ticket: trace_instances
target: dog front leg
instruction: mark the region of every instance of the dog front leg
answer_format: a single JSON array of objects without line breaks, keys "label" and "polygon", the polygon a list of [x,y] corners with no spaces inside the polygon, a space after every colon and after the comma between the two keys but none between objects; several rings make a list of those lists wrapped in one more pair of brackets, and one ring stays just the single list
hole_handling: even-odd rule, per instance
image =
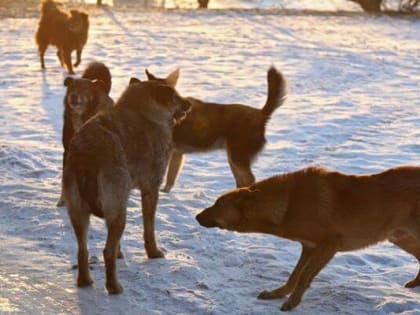
[{"label": "dog front leg", "polygon": [[328,263],[334,256],[337,251],[336,250],[335,246],[331,245],[315,247],[308,260],[304,266],[298,278],[296,285],[288,299],[282,306],[281,309],[283,311],[291,310],[299,304],[304,293],[311,283],[313,279]]},{"label": "dog front leg", "polygon": [[178,174],[181,167],[182,167],[183,161],[183,153],[182,153],[178,151],[172,151],[170,155],[168,166],[166,179],[166,183],[164,187],[161,191],[169,193],[170,191],[174,185]]},{"label": "dog front leg", "polygon": [[143,216],[144,244],[147,256],[150,258],[160,258],[165,257],[163,253],[158,247],[155,240],[155,233],[154,229],[155,221],[155,215],[157,204],[159,192],[157,188],[155,191],[141,191],[142,212]]},{"label": "dog front leg", "polygon": [[269,291],[263,291],[258,295],[258,299],[276,299],[281,298],[292,292],[296,285],[300,275],[304,266],[308,261],[311,256],[313,249],[302,244],[302,250],[301,255],[296,266],[295,267],[286,284],[276,289]]},{"label": "dog front leg", "polygon": [[63,67],[64,66],[62,58],[62,54],[59,48],[56,53],[56,54],[61,66]]},{"label": "dog front leg", "polygon": [[74,67],[78,67],[80,64],[81,63],[81,59],[82,49],[77,49],[76,54],[76,61],[74,65]]}]

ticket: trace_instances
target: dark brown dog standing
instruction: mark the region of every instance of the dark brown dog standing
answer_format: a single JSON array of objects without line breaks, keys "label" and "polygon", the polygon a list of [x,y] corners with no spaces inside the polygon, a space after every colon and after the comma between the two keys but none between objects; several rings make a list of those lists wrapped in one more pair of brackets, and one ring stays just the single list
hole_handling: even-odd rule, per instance
[{"label": "dark brown dog standing", "polygon": [[[88,65],[80,79],[69,77],[65,79],[64,84],[67,88],[66,94],[64,98],[64,114],[62,140],[64,150],[63,155],[63,170],[65,166],[68,149],[75,132],[79,131],[85,122],[97,113],[113,106],[113,101],[109,95],[111,87],[111,75],[109,69],[103,63],[97,62],[93,62]],[[64,206],[64,198],[62,192],[57,205],[59,207]]]},{"label": "dark brown dog standing", "polygon": [[[182,165],[184,153],[204,152],[217,149],[225,149],[227,153],[230,167],[235,178],[237,188],[248,186],[256,181],[250,166],[258,154],[263,148],[266,142],[265,135],[265,127],[275,109],[282,105],[286,97],[286,81],[282,74],[272,67],[267,72],[268,92],[267,99],[263,108],[259,109],[239,104],[221,104],[204,102],[194,98],[188,98],[192,105],[192,110],[184,120],[174,128],[174,140],[175,148],[171,154],[167,175],[166,184],[162,190],[166,192],[170,191],[174,184],[178,173]],[[179,70],[174,71],[166,79],[158,78],[146,70],[147,79],[165,83],[175,88],[179,75]]]},{"label": "dark brown dog standing", "polygon": [[[337,252],[360,249],[387,239],[414,256],[420,261],[420,167],[397,167],[378,174],[358,176],[326,171],[320,168],[308,168],[296,172],[273,177],[257,183],[249,187],[235,190],[219,197],[215,204],[197,215],[198,222],[204,227],[216,227],[241,232],[254,232],[270,234],[301,242],[302,252],[299,261],[286,284],[274,290],[260,292],[259,299],[276,299],[291,294],[281,309],[289,310],[298,305],[305,291],[310,285],[314,277],[324,268]],[[406,284],[406,287],[420,286],[420,271],[416,278]]]},{"label": "dark brown dog standing", "polygon": [[42,69],[45,69],[44,55],[49,45],[53,45],[57,47],[57,56],[62,66],[66,65],[67,69],[70,74],[74,74],[71,58],[72,51],[76,49],[77,57],[75,65],[76,68],[81,62],[81,56],[83,48],[87,41],[89,25],[88,14],[77,10],[72,10],[68,13],[62,10],[57,6],[61,5],[51,0],[44,0],[40,5],[41,16],[35,37],[37,42],[41,65]]},{"label": "dark brown dog standing", "polygon": [[165,256],[156,244],[154,233],[154,221],[160,187],[165,172],[172,143],[172,131],[174,120],[182,119],[191,106],[189,102],[181,97],[172,87],[154,82],[139,82],[131,79],[129,86],[112,108],[90,119],[74,137],[71,142],[63,178],[64,193],[70,219],[75,232],[78,244],[78,261],[79,271],[77,283],[79,287],[88,286],[93,283],[89,271],[88,262],[87,231],[91,214],[105,219],[108,230],[108,234],[104,254],[106,273],[106,288],[110,294],[120,294],[123,290],[116,275],[116,259],[118,255],[120,239],[125,226],[127,201],[131,189],[136,188],[141,190],[145,250],[149,258],[156,258]]}]

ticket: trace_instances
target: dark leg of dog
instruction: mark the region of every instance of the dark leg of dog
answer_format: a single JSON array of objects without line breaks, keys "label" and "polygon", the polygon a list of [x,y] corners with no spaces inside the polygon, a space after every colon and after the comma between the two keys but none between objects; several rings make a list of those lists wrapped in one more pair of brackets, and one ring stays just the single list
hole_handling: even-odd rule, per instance
[{"label": "dark leg of dog", "polygon": [[165,257],[163,253],[158,247],[155,240],[155,233],[154,229],[155,221],[155,214],[157,205],[159,190],[158,188],[151,191],[141,191],[143,221],[144,239],[144,244],[147,255],[150,258],[160,258]]},{"label": "dark leg of dog", "polygon": [[311,283],[313,279],[328,263],[334,256],[336,252],[335,246],[331,245],[325,245],[314,248],[307,262],[304,266],[298,279],[296,286],[289,297],[286,302],[282,305],[281,310],[285,311],[290,310],[297,306],[299,304],[304,293]]},{"label": "dark leg of dog", "polygon": [[38,48],[40,60],[42,70],[43,69],[47,68],[45,67],[44,56],[48,46],[49,45],[39,44]]},{"label": "dark leg of dog", "polygon": [[302,250],[301,255],[296,266],[295,267],[288,280],[284,285],[280,287],[270,291],[263,291],[259,294],[258,299],[277,299],[282,298],[292,292],[295,288],[300,275],[302,271],[302,269],[309,259],[313,251],[312,248],[302,245]]},{"label": "dark leg of dog", "polygon": [[64,66],[62,58],[62,55],[59,49],[58,49],[56,53],[57,56],[61,66],[63,67]]},{"label": "dark leg of dog", "polygon": [[228,147],[227,151],[228,155],[228,159],[230,167],[235,179],[237,188],[250,186],[255,182],[255,178],[251,170],[251,162],[248,158],[238,157],[230,151]]},{"label": "dark leg of dog", "polygon": [[[390,238],[389,240],[400,248],[416,257],[420,264],[420,246],[418,246],[416,241],[411,235],[405,234],[394,238]],[[410,281],[405,284],[405,287],[410,288],[412,288],[420,285],[420,270],[418,274],[414,279]]]},{"label": "dark leg of dog", "polygon": [[78,209],[69,208],[69,214],[71,221],[76,237],[78,244],[78,274],[77,283],[78,287],[83,287],[92,285],[93,281],[90,275],[88,260],[89,255],[87,245],[87,235],[89,223],[89,213]]},{"label": "dark leg of dog", "polygon": [[67,68],[69,74],[74,74],[74,73],[71,61],[71,50],[62,48],[64,49],[61,49],[61,54],[63,61]]},{"label": "dark leg of dog", "polygon": [[74,63],[74,67],[78,67],[80,65],[81,61],[81,59],[82,49],[77,49],[76,54],[76,62]]},{"label": "dark leg of dog", "polygon": [[120,251],[120,240],[125,227],[126,213],[126,209],[118,209],[115,216],[114,213],[111,218],[106,218],[106,220],[108,231],[107,239],[104,251],[103,252],[106,270],[106,288],[109,294],[119,294],[123,292],[123,289],[119,282],[117,278],[116,265],[116,260]]},{"label": "dark leg of dog", "polygon": [[171,190],[175,183],[178,174],[180,169],[181,169],[183,162],[183,153],[182,153],[178,151],[172,151],[169,160],[167,173],[166,178],[166,182],[165,186],[160,190],[164,192],[168,192]]}]

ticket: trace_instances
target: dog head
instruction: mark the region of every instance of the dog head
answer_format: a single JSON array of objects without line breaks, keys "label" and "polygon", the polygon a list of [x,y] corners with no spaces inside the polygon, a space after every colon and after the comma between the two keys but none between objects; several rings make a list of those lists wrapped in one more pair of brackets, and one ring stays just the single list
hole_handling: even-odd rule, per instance
[{"label": "dog head", "polygon": [[70,108],[74,112],[81,115],[89,110],[92,110],[92,105],[95,104],[96,105],[103,97],[108,95],[106,85],[100,80],[91,80],[82,78],[78,79],[70,77],[67,77],[64,82],[64,84],[67,88],[67,92],[65,98],[65,102]]},{"label": "dog head", "polygon": [[125,100],[121,103],[130,103],[136,108],[142,105],[140,111],[150,119],[157,122],[161,121],[166,123],[169,121],[171,124],[178,123],[184,118],[191,108],[191,103],[186,99],[180,96],[178,92],[172,87],[157,81],[143,81],[143,82],[136,78],[131,78],[130,81],[129,87],[123,95],[122,99]]},{"label": "dog head", "polygon": [[196,220],[203,226],[209,228],[218,227],[218,228],[241,232],[254,232],[269,233],[281,226],[283,219],[288,207],[288,183],[279,183],[278,177],[273,177],[248,187],[236,189],[220,196],[212,206],[204,210],[196,216]]},{"label": "dog head", "polygon": [[147,70],[149,69],[146,69],[145,72],[147,77],[149,81],[156,81],[170,86],[174,88],[175,88],[176,85],[179,78],[179,69],[177,69],[171,73],[165,78],[159,78],[154,75]]},{"label": "dog head", "polygon": [[219,197],[212,206],[204,210],[196,216],[196,220],[203,226],[209,228],[217,227],[223,229],[241,232],[257,232],[257,225],[262,219],[258,217],[261,213],[260,205],[258,202],[260,191],[258,190],[252,190],[249,188],[240,188],[227,193]]},{"label": "dog head", "polygon": [[88,15],[87,13],[76,10],[71,10],[70,13],[70,17],[68,21],[68,29],[73,33],[79,34],[87,31],[89,23],[88,19]]}]

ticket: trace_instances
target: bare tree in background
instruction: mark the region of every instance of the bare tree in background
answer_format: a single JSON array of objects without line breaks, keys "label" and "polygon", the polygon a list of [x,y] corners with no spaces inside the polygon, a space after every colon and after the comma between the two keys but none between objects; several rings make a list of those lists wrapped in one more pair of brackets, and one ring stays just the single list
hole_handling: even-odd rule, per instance
[{"label": "bare tree in background", "polygon": [[364,11],[369,12],[380,12],[381,10],[381,6],[382,0],[349,0],[358,3],[362,8]]},{"label": "bare tree in background", "polygon": [[209,0],[198,0],[199,8],[207,8],[208,6]]},{"label": "bare tree in background", "polygon": [[[381,12],[381,5],[384,4],[386,5],[387,0],[349,0],[357,3],[361,6],[364,11],[369,12]],[[420,4],[420,0],[399,0],[398,11],[405,12],[412,12],[416,11]]]}]

